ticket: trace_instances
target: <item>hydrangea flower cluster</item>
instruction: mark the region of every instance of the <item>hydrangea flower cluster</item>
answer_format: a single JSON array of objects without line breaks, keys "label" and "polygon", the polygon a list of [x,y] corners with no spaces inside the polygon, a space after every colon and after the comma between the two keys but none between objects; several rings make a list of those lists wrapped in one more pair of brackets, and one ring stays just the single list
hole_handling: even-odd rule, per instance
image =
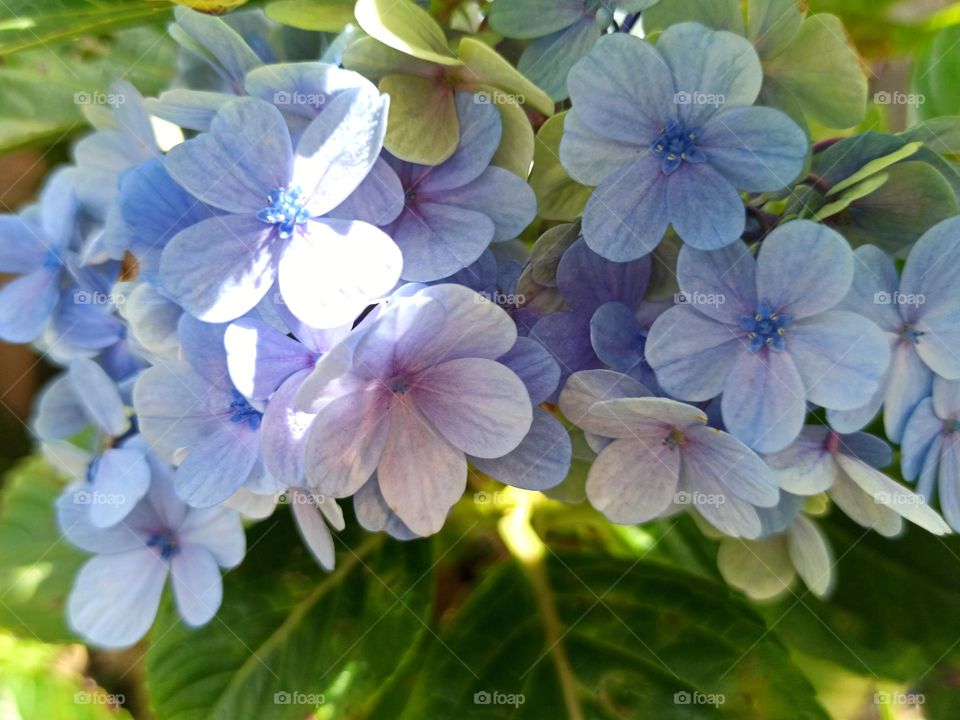
[{"label": "hydrangea flower cluster", "polygon": [[[517,137],[489,95],[456,90],[459,139],[442,164],[426,166],[400,159],[383,147],[394,98],[332,56],[280,64],[265,36],[251,45],[224,20],[179,8],[171,33],[188,55],[176,88],[148,101],[121,80],[112,89],[125,102],[76,148],[75,164],[52,174],[36,205],[0,219],[0,271],[15,276],[0,291],[0,339],[33,344],[64,369],[41,393],[32,426],[48,459],[72,479],[56,506],[64,536],[94,557],[81,569],[69,601],[69,623],[94,645],[127,647],[148,632],[169,576],[178,613],[192,626],[210,621],[222,601],[221,571],[244,559],[244,524],[261,520],[286,498],[306,546],[322,567],[335,567],[336,532],[351,522],[405,541],[434,535],[477,475],[534,492],[574,483],[573,440],[584,437],[593,455],[585,480],[587,501],[612,522],[633,525],[688,512],[722,539],[720,566],[730,583],[760,597],[773,595],[798,575],[819,595],[829,591],[833,561],[811,507],[832,504],[863,526],[893,536],[909,521],[939,535],[960,525],[960,217],[933,226],[910,250],[902,274],[885,251],[867,244],[854,250],[844,236],[800,211],[788,198],[812,151],[805,132],[784,112],[756,104],[764,76],[755,48],[743,37],[692,23],[672,25],[653,42],[630,32],[648,2],[497,2],[490,20],[507,36],[530,39],[519,66],[558,100],[572,99],[558,153],[562,169],[594,189],[581,218],[560,231],[537,217],[536,195],[503,152],[518,151]],[[919,482],[917,495],[888,474],[894,456],[873,420],[881,411],[887,440],[901,445],[902,476]],[[777,584],[751,585],[750,555],[779,567]]]}]

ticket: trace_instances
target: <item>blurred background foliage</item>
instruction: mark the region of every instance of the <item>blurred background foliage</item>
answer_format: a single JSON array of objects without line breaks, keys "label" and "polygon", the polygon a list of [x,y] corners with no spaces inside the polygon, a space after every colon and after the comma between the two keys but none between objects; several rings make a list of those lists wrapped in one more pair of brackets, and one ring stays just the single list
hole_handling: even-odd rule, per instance
[{"label": "blurred background foliage", "polygon": [[[585,717],[911,719],[952,720],[960,711],[960,539],[932,537],[912,527],[898,541],[885,540],[833,514],[824,523],[837,557],[837,588],[825,602],[796,587],[774,603],[754,604],[723,584],[716,567],[717,546],[687,517],[631,528],[612,526],[585,505],[568,505],[522,491],[505,491],[472,474],[471,490],[437,539],[406,544],[346,531],[341,537],[337,571],[321,574],[298,542],[286,512],[250,529],[250,556],[225,582],[225,601],[218,620],[192,632],[163,610],[150,640],[125,653],[99,653],[78,643],[63,622],[63,602],[83,557],[59,539],[52,503],[64,483],[40,460],[28,458],[32,437],[25,424],[36,389],[52,371],[27,348],[0,346],[0,716],[1,720],[139,718],[430,718],[496,717],[470,700],[474,692],[497,689],[526,693],[525,704],[508,710],[514,718],[566,717],[565,693],[576,693]],[[105,92],[113,77],[125,77],[149,96],[166,86],[176,69],[176,47],[166,32],[174,3],[161,0],[5,0],[0,9],[0,209],[12,213],[31,200],[47,171],[69,157],[69,143],[87,129],[82,93]],[[887,195],[929,197],[942,178],[953,184],[960,139],[956,120],[937,126],[938,158],[893,155],[912,140],[929,140],[923,128],[899,135],[918,122],[960,114],[960,3],[946,0],[808,0],[803,9],[841,17],[869,81],[869,111],[857,126],[839,131],[811,123],[814,142],[870,131],[890,134],[878,156],[892,158],[873,170],[890,174],[882,183],[868,173],[856,180],[889,185]],[[254,3],[279,22],[330,33],[353,19],[352,0],[274,0]],[[585,200],[585,190],[542,162],[532,177],[545,220],[572,220]],[[451,37],[468,32],[496,45],[484,20],[488,1],[434,0],[422,3]],[[671,696],[678,691],[725,694],[722,706],[677,706]],[[320,687],[324,698],[315,708],[275,702],[276,695]],[[821,197],[810,209],[827,221],[864,197],[854,192],[825,209]],[[561,115],[540,128],[538,158],[560,140]],[[582,500],[583,463],[553,496]],[[244,4],[243,0],[181,0],[203,11],[223,12]],[[923,697],[921,705],[877,703],[877,697]],[[519,54],[514,40],[496,46],[510,60]],[[938,169],[937,179],[917,170],[918,160]],[[564,652],[539,656],[562,636]],[[697,0],[663,0],[694,6]]]}]

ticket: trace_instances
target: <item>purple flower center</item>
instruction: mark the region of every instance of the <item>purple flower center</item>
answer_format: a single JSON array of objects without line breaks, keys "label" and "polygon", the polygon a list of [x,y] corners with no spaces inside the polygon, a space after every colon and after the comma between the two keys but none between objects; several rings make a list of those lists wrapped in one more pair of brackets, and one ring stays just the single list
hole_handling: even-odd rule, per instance
[{"label": "purple flower center", "polygon": [[741,316],[739,320],[740,326],[747,331],[747,337],[750,342],[750,348],[753,352],[757,352],[766,347],[779,351],[785,350],[786,346],[785,340],[786,330],[792,323],[792,317],[788,315],[775,313],[767,300],[761,300],[754,316]]},{"label": "purple flower center", "polygon": [[388,386],[391,392],[396,395],[403,395],[409,390],[409,384],[405,378],[398,376],[392,379],[388,382]]},{"label": "purple flower center", "polygon": [[901,339],[915,345],[919,344],[921,338],[925,333],[922,331],[918,330],[909,324],[904,324],[901,330]]},{"label": "purple flower center", "polygon": [[258,428],[262,419],[262,413],[252,407],[242,394],[235,390],[233,392],[233,399],[229,407],[232,412],[230,418],[230,422],[237,423],[246,423],[252,431]]},{"label": "purple flower center", "polygon": [[269,205],[256,214],[257,219],[265,223],[276,225],[281,238],[286,239],[291,237],[297,225],[304,224],[310,217],[309,213],[304,206],[306,202],[299,187],[289,188],[275,188],[268,197]]},{"label": "purple flower center", "polygon": [[674,119],[651,145],[651,151],[657,156],[662,158],[662,171],[665,175],[669,175],[676,171],[684,161],[692,163],[702,163],[706,161],[706,157],[700,149],[695,146],[700,134],[700,128],[686,129],[682,122]]},{"label": "purple flower center", "polygon": [[147,541],[147,546],[155,549],[160,555],[162,559],[169,560],[175,555],[179,553],[178,541],[175,533],[170,530],[163,530],[150,536]]}]

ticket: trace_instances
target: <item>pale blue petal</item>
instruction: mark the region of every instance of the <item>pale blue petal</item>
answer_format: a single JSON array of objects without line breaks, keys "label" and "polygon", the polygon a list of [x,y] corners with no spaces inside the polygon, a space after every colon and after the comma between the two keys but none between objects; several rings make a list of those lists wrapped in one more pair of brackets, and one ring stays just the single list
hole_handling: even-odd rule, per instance
[{"label": "pale blue petal", "polygon": [[934,409],[938,416],[942,418],[960,418],[960,381],[949,381],[941,377],[936,377],[933,381],[933,389],[932,394]]},{"label": "pale blue petal", "polygon": [[535,39],[526,47],[517,64],[517,69],[532,82],[545,91],[554,101],[562,101],[568,97],[567,78],[572,68],[593,46],[600,37],[602,31],[594,17],[589,15],[583,17],[575,23],[548,35]]},{"label": "pale blue petal", "polygon": [[607,302],[620,301],[632,309],[637,308],[645,296],[651,272],[652,260],[647,256],[627,263],[611,262],[590,249],[583,240],[577,240],[563,255],[557,268],[557,284],[567,305],[588,315]]},{"label": "pale blue petal", "polygon": [[142,521],[148,518],[155,522],[157,518],[143,505],[139,506],[125,521],[111,527],[103,528],[94,526],[90,518],[90,493],[86,482],[78,482],[70,486],[56,501],[57,521],[61,532],[70,543],[87,552],[94,553],[122,553],[143,547],[143,540],[138,533]]},{"label": "pale blue petal", "polygon": [[730,434],[705,426],[696,426],[685,429],[684,434],[688,442],[680,448],[684,464],[689,464],[692,459],[698,468],[686,476],[689,481],[700,478],[705,473],[710,475],[718,484],[722,485],[739,498],[759,507],[773,507],[779,502],[779,491],[770,468],[749,448]]},{"label": "pale blue petal", "polygon": [[884,427],[888,438],[895,443],[899,443],[910,415],[922,399],[930,394],[934,381],[934,374],[918,355],[915,346],[908,341],[900,341],[894,349],[885,388],[884,411]]},{"label": "pale blue petal", "polygon": [[26,274],[38,269],[50,255],[55,248],[50,241],[42,235],[38,228],[16,215],[0,215],[0,272],[15,274]]},{"label": "pale blue petal", "polygon": [[515,449],[502,457],[493,459],[471,458],[473,465],[480,471],[504,483],[530,490],[543,490],[556,486],[565,479],[569,470],[572,456],[572,445],[568,432],[560,422],[545,410],[536,406],[533,411],[533,422],[529,432]]},{"label": "pale blue petal", "polygon": [[[707,416],[698,408],[672,399],[653,397],[621,398],[600,401],[591,406],[588,412],[590,423],[589,431],[609,437],[622,438],[637,438],[664,441],[673,429],[680,429],[685,433],[690,426],[706,424]],[[600,430],[599,422],[603,424],[604,429]]]},{"label": "pale blue petal", "polygon": [[650,391],[636,380],[624,374],[608,370],[588,370],[573,374],[567,382],[560,395],[559,406],[562,413],[571,423],[578,424],[587,417],[591,407],[599,401],[631,397],[647,397],[651,395]]},{"label": "pale blue petal", "polygon": [[304,459],[307,436],[314,419],[314,414],[298,410],[295,404],[296,395],[310,371],[301,370],[289,377],[276,391],[271,398],[264,413],[261,431],[261,449],[263,461],[268,471],[283,484],[289,487],[293,486],[306,485]]},{"label": "pale blue petal", "polygon": [[311,119],[322,113],[335,97],[346,91],[369,88],[369,81],[358,73],[340,68],[335,65],[321,62],[297,62],[268,65],[256,68],[246,75],[245,86],[247,94],[272,103],[282,111],[291,115]]},{"label": "pale blue petal", "polygon": [[243,79],[247,73],[262,64],[261,60],[237,32],[219,18],[178,6],[175,10],[176,25],[170,27],[171,36],[187,50],[196,54],[211,64],[217,72],[229,82],[233,91],[240,94],[243,90]]},{"label": "pale blue petal", "polygon": [[899,335],[902,329],[903,321],[898,306],[894,300],[899,290],[900,282],[893,260],[884,252],[875,246],[865,245],[854,250],[854,279],[849,293],[837,308],[861,314],[873,321],[884,330]]},{"label": "pale blue petal", "polygon": [[208,509],[189,509],[177,531],[179,539],[184,543],[204,548],[210,552],[220,566],[227,568],[232,568],[239,564],[244,556],[246,548],[246,538],[239,515],[233,510],[222,506]]},{"label": "pale blue petal", "polygon": [[744,232],[746,221],[746,212],[741,197],[733,186],[708,163],[684,163],[666,179],[669,220],[677,234],[686,243],[700,250],[714,250],[736,242]]},{"label": "pale blue petal", "polygon": [[[613,522],[621,524],[636,524],[645,522],[665,514],[672,504],[676,494],[681,462],[680,453],[661,442],[630,438],[617,440],[601,451],[590,468],[586,486],[587,496],[591,504]],[[636,468],[645,468],[642,476],[636,472]]]},{"label": "pale blue petal", "polygon": [[107,435],[119,436],[127,426],[127,420],[122,399],[114,382],[99,365],[88,359],[78,359],[71,362],[68,371],[68,376],[79,403],[84,409],[87,416]]},{"label": "pale blue petal", "polygon": [[515,373],[524,383],[533,405],[538,405],[548,399],[558,387],[560,376],[560,368],[548,351],[537,341],[524,337],[519,337],[510,351],[497,360]]},{"label": "pale blue petal", "polygon": [[92,524],[97,527],[109,527],[123,520],[146,493],[149,487],[151,472],[142,450],[131,448],[113,448],[107,450],[97,459],[90,487],[90,516]]},{"label": "pale blue petal", "polygon": [[309,500],[310,496],[302,490],[294,489],[291,494],[292,500],[292,510],[299,534],[307,548],[320,565],[330,572],[335,566],[335,551],[330,530],[319,511]]},{"label": "pale blue petal", "polygon": [[31,424],[34,432],[41,440],[67,438],[83,429],[90,420],[84,408],[81,404],[73,387],[73,382],[69,375],[64,374],[50,381],[41,391],[38,397]]},{"label": "pale blue petal", "polygon": [[599,368],[601,364],[590,342],[590,315],[580,312],[555,312],[540,318],[531,329],[529,336],[540,343],[548,350],[560,367],[561,373],[561,385],[572,373]]},{"label": "pale blue petal", "polygon": [[832,488],[840,472],[832,454],[828,452],[825,445],[828,429],[824,426],[806,426],[794,442],[781,451],[765,456],[765,461],[772,470],[777,484],[788,493],[804,496],[815,495]]},{"label": "pale blue petal", "polygon": [[645,361],[644,353],[646,334],[633,312],[621,302],[611,302],[603,305],[593,314],[590,324],[591,343],[597,355],[604,364],[618,371],[627,372],[641,366]]},{"label": "pale blue petal", "polygon": [[212,554],[203,547],[183,543],[172,559],[170,569],[174,597],[177,609],[187,625],[198,626],[205,624],[214,617],[222,601],[222,582],[218,565]]},{"label": "pale blue petal", "polygon": [[58,288],[59,272],[45,269],[41,269],[11,280],[0,289],[0,338],[6,342],[18,344],[31,342],[39,337],[49,321],[59,295]]},{"label": "pale blue petal", "polygon": [[904,430],[901,447],[901,469],[904,478],[909,481],[914,481],[918,479],[936,438],[940,435],[943,429],[943,421],[934,413],[932,399],[926,398],[920,402],[911,414]]},{"label": "pale blue petal", "polygon": [[648,147],[645,143],[629,142],[610,138],[589,128],[581,118],[581,114],[577,112],[568,112],[564,118],[564,128],[559,150],[559,157],[563,166],[572,178],[585,185],[596,186],[613,173],[632,162],[637,156],[648,153]]},{"label": "pale blue petal", "polygon": [[185,129],[200,132],[208,132],[214,119],[219,110],[230,101],[236,99],[235,95],[220,92],[204,91],[179,88],[162,92],[158,98],[148,98],[145,102],[146,109],[153,115]]},{"label": "pale blue petal", "polygon": [[328,217],[349,220],[360,220],[378,226],[384,226],[394,221],[404,209],[404,190],[396,173],[384,159],[378,157],[370,172],[351,195],[342,203],[328,213]]},{"label": "pale blue petal", "polygon": [[233,423],[225,422],[215,432],[192,445],[186,457],[177,469],[174,478],[177,495],[185,502],[194,507],[205,508],[220,504],[236,491],[247,479],[259,459],[259,432],[252,430],[244,423]]},{"label": "pale blue petal", "polygon": [[300,343],[261,321],[249,318],[241,318],[226,329],[223,338],[230,378],[236,388],[245,396],[252,399],[264,400],[270,397],[288,377],[299,371],[312,368],[316,360],[316,354]]},{"label": "pale blue petal", "polygon": [[502,133],[502,122],[495,103],[478,103],[478,95],[460,90],[455,97],[460,129],[459,144],[453,155],[437,167],[429,169],[414,187],[419,192],[432,193],[460,188],[477,179],[487,168],[500,144]]},{"label": "pale blue petal", "polygon": [[585,14],[585,6],[583,0],[497,0],[501,3],[491,7],[489,19],[491,26],[497,32],[507,37],[524,39],[540,37],[564,28],[578,21]]},{"label": "pale blue petal", "polygon": [[457,206],[481,213],[493,221],[495,228],[493,241],[500,242],[514,239],[533,221],[537,212],[536,196],[530,186],[522,179],[510,171],[497,167],[488,167],[478,177],[462,187],[439,191],[429,191],[424,199],[434,203]]},{"label": "pale blue petal", "polygon": [[492,241],[496,231],[493,221],[482,213],[450,205],[427,202],[420,202],[413,208],[406,210],[388,231],[403,254],[403,266],[402,277],[409,281],[430,281],[444,278],[468,266],[478,259]]},{"label": "pale blue petal", "polygon": [[354,508],[359,524],[365,529],[372,532],[384,531],[393,537],[400,540],[408,540],[418,538],[389,507],[383,497],[375,475],[354,496]]},{"label": "pale blue petal", "polygon": [[756,285],[756,263],[749,249],[741,242],[735,242],[723,248],[706,252],[686,245],[681,248],[678,260],[677,271],[678,281],[685,305],[693,306],[700,313],[716,320],[737,326],[741,317],[753,315],[757,308]]}]

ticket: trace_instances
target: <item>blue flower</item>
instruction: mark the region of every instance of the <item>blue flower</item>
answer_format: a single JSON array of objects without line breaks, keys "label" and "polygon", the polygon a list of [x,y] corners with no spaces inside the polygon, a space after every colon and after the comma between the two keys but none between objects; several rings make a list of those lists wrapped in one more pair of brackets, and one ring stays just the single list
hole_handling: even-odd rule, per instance
[{"label": "blue flower", "polygon": [[132,645],[145,635],[154,620],[168,575],[172,578],[173,593],[177,609],[187,624],[194,626],[206,624],[215,614],[222,600],[222,582],[219,568],[235,567],[245,554],[245,536],[237,513],[225,508],[199,510],[186,507],[174,493],[168,468],[154,459],[150,489],[147,494],[121,522],[108,528],[98,528],[90,523],[85,506],[73,493],[64,494],[57,502],[59,524],[65,537],[76,546],[95,555],[81,569],[76,578],[67,603],[67,615],[71,627],[93,645],[109,648],[124,648]]},{"label": "blue flower", "polygon": [[530,430],[533,419],[531,399],[521,378],[498,360],[514,346],[517,336],[515,325],[504,311],[463,286],[437,285],[394,297],[382,313],[323,356],[296,396],[300,410],[316,413],[306,443],[306,471],[312,489],[335,498],[352,496],[377,472],[380,491],[402,521],[418,536],[438,532],[450,507],[464,492],[467,475],[467,455],[488,459],[499,458],[515,450]]},{"label": "blue flower", "polygon": [[923,398],[930,395],[934,374],[950,379],[960,379],[960,357],[956,351],[960,338],[960,229],[960,218],[953,218],[940,223],[925,233],[913,247],[904,266],[902,278],[898,278],[893,261],[877,247],[863,246],[856,251],[858,261],[853,285],[849,297],[838,307],[859,313],[873,320],[884,332],[892,353],[890,364],[883,382],[868,404],[850,411],[829,413],[830,424],[842,432],[851,432],[865,426],[883,406],[885,431],[891,441],[900,442],[909,415]]},{"label": "blue flower", "polygon": [[116,384],[99,364],[89,359],[79,358],[70,363],[67,371],[49,383],[39,395],[32,422],[34,432],[41,440],[56,440],[71,437],[91,424],[105,437],[118,437],[125,433],[130,425],[126,412],[124,401]]},{"label": "blue flower", "polygon": [[491,6],[489,18],[491,27],[498,33],[506,37],[533,40],[524,50],[517,64],[517,69],[558,102],[568,98],[567,76],[573,66],[614,22],[614,12],[636,13],[654,4],[658,0],[559,0],[499,0]]},{"label": "blue flower", "polygon": [[608,371],[586,371],[572,375],[560,396],[560,407],[567,419],[595,436],[613,439],[600,450],[590,469],[586,489],[590,503],[615,523],[635,524],[672,514],[690,505],[725,535],[757,538],[763,530],[758,508],[775,506],[779,500],[779,491],[768,466],[752,451],[733,436],[708,426],[706,415],[698,408],[670,399],[631,395],[636,389],[629,379],[610,385]]},{"label": "blue flower", "polygon": [[953,529],[960,531],[960,381],[949,381],[937,376],[933,381],[932,395],[919,403],[910,416],[904,431],[901,449],[901,466],[904,478],[910,481],[918,480],[917,493],[928,499],[938,496],[942,513]]},{"label": "blue flower", "polygon": [[387,160],[400,177],[405,197],[403,212],[386,230],[403,252],[403,279],[413,281],[432,281],[451,275],[475,262],[492,242],[500,242],[514,239],[536,217],[536,198],[528,183],[510,171],[489,165],[501,141],[502,129],[500,114],[494,105],[477,103],[475,94],[460,91],[456,96],[457,113],[460,119],[460,136],[458,148],[449,159],[435,167],[404,162],[388,155]]},{"label": "blue flower", "polygon": [[949,533],[949,528],[943,520],[923,499],[884,474],[880,469],[889,466],[893,459],[890,446],[880,438],[864,433],[840,434],[824,426],[806,426],[794,443],[782,451],[764,457],[773,470],[778,484],[786,491],[800,495],[813,495],[826,491],[834,503],[855,522],[889,537],[897,536],[902,530],[902,520],[906,519],[934,534],[941,535]]},{"label": "blue flower", "polygon": [[402,258],[394,242],[369,223],[328,216],[349,197],[369,173],[379,156],[385,127],[387,101],[369,84],[338,96],[304,130],[294,150],[284,117],[273,105],[255,98],[237,99],[222,107],[208,132],[176,147],[167,155],[166,168],[174,179],[198,199],[227,213],[197,223],[179,232],[163,250],[160,269],[163,288],[192,315],[212,323],[234,320],[254,307],[277,281],[285,303],[297,317],[315,327],[334,327],[353,320],[371,300],[391,291],[399,276]]},{"label": "blue flower", "polygon": [[864,405],[878,388],[890,359],[889,344],[882,331],[871,321],[853,312],[833,309],[845,298],[853,282],[854,256],[846,241],[838,233],[809,221],[794,221],[781,226],[766,236],[756,260],[741,242],[707,253],[685,245],[678,260],[678,275],[682,296],[690,301],[669,309],[654,322],[646,343],[646,355],[662,388],[674,397],[689,401],[706,401],[721,394],[722,419],[730,432],[758,452],[775,452],[789,445],[802,430],[808,401],[829,409],[848,410]]},{"label": "blue flower", "polygon": [[756,52],[747,40],[728,32],[712,31],[696,23],[681,23],[666,29],[655,46],[624,33],[604,36],[572,70],[568,81],[573,107],[565,121],[559,159],[576,181],[597,187],[583,214],[583,235],[591,248],[609,260],[628,261],[653,251],[671,224],[683,241],[700,250],[717,249],[738,240],[745,228],[745,209],[738,190],[754,192],[776,191],[789,185],[802,171],[808,148],[806,134],[784,114],[766,107],[751,107],[761,89],[762,71]]}]

